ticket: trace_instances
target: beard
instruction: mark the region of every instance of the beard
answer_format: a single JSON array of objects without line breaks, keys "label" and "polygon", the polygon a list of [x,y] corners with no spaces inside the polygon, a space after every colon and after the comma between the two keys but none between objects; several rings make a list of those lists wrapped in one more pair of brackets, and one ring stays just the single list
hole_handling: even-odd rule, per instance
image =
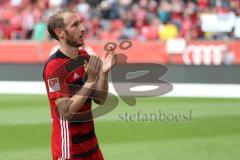
[{"label": "beard", "polygon": [[70,34],[69,33],[66,29],[65,31],[66,35],[66,43],[70,46],[79,48],[80,47],[84,45],[83,39],[82,41],[80,41],[74,38],[74,35]]}]

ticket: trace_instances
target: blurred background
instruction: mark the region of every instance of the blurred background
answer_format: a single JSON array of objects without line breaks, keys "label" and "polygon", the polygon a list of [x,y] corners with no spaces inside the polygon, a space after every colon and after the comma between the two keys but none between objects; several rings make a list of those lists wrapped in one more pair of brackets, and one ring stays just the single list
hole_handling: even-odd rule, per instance
[{"label": "blurred background", "polygon": [[[59,47],[56,41],[51,38],[46,29],[46,23],[49,17],[61,9],[68,8],[77,10],[86,28],[87,33],[85,41],[88,46],[100,54],[104,53],[104,45],[108,42],[114,42],[118,44],[125,40],[130,40],[133,46],[125,51],[118,48],[116,52],[126,54],[126,61],[120,61],[114,69],[116,73],[122,70],[130,71],[131,66],[137,63],[143,64],[147,69],[151,63],[164,65],[168,70],[160,79],[173,84],[173,90],[163,96],[148,98],[137,98],[137,103],[135,107],[130,107],[119,97],[120,102],[116,109],[96,120],[96,130],[101,148],[106,159],[113,159],[117,160],[126,159],[150,160],[165,159],[170,160],[181,159],[188,160],[192,159],[199,160],[205,159],[218,160],[239,160],[240,129],[239,125],[240,117],[240,76],[239,72],[240,58],[240,0],[234,0],[0,0],[0,159],[12,160],[19,159],[34,160],[51,159],[50,148],[51,121],[48,101],[42,77],[42,69],[47,58]],[[147,115],[161,112],[168,114],[191,114],[191,120],[182,122],[171,120],[151,120],[139,121],[121,118],[125,113],[135,115],[140,111]],[[114,88],[110,87],[110,92],[115,93]]]},{"label": "blurred background", "polygon": [[50,39],[45,29],[47,18],[61,8],[70,8],[78,11],[83,20],[85,21],[87,29],[91,31],[92,37],[96,40],[112,40],[127,39],[145,41],[153,40],[156,41],[166,41],[173,38],[183,38],[187,40],[214,40],[235,39],[240,38],[239,23],[239,17],[240,13],[239,6],[239,0],[93,0],[9,0],[1,0],[1,6],[0,11],[1,15],[0,28],[0,38],[6,40],[46,40]]}]

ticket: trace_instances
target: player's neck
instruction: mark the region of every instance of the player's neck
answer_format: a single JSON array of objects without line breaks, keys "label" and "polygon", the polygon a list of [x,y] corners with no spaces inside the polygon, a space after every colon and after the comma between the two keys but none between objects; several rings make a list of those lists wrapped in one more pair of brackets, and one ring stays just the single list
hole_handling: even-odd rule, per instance
[{"label": "player's neck", "polygon": [[60,47],[60,51],[67,56],[71,58],[74,58],[78,56],[79,48],[69,46],[65,45],[67,46],[63,45],[61,45]]}]

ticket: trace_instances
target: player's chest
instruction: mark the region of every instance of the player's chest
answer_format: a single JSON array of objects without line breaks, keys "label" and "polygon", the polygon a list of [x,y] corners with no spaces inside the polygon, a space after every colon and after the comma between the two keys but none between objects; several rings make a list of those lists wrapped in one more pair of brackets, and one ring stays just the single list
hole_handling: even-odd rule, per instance
[{"label": "player's chest", "polygon": [[66,83],[70,85],[76,85],[83,86],[87,79],[86,73],[85,75],[84,61],[89,60],[86,58],[81,58],[81,60],[70,60],[68,61],[70,62],[66,63],[65,68],[67,75],[66,73],[65,82]]}]

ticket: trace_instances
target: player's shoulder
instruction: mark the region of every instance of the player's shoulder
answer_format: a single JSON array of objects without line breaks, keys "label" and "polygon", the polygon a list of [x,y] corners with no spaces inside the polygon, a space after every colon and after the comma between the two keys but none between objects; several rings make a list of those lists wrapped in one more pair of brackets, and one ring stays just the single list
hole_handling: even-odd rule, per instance
[{"label": "player's shoulder", "polygon": [[48,72],[48,71],[56,68],[60,66],[59,65],[63,62],[64,62],[65,58],[66,60],[67,58],[63,53],[62,54],[60,50],[58,50],[53,54],[51,55],[45,63],[44,65],[43,74],[44,77],[44,73]]},{"label": "player's shoulder", "polygon": [[86,50],[84,49],[79,49],[79,55],[82,56],[90,57],[90,56]]}]

